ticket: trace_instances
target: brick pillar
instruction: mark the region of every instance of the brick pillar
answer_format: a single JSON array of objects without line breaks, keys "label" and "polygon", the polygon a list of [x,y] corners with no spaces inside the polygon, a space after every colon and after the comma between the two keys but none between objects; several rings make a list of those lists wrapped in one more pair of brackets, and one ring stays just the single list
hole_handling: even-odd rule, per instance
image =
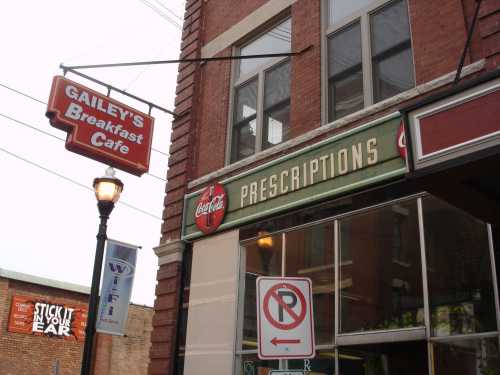
[{"label": "brick pillar", "polygon": [[[183,200],[187,190],[187,184],[194,160],[194,152],[193,147],[195,143],[196,106],[195,99],[199,90],[199,63],[192,63],[179,64],[176,92],[175,109],[176,116],[173,120],[171,138],[170,155],[168,163],[169,169],[167,173],[166,196],[164,201],[163,222],[161,230],[162,235],[160,245],[154,250],[159,259],[159,268],[157,276],[156,300],[154,305],[153,328],[151,339],[150,361],[148,375],[173,375],[175,359],[178,313],[180,307],[182,255],[184,250],[184,243],[180,240],[181,235]],[[201,44],[201,28],[202,0],[187,0],[182,37],[180,58],[196,58],[200,56]]]},{"label": "brick pillar", "polygon": [[175,362],[176,346],[176,334],[178,322],[179,303],[181,295],[181,268],[183,253],[185,247],[183,241],[173,241],[159,246],[155,248],[155,252],[158,257],[159,263],[159,270],[157,276],[156,300],[154,306],[155,312],[153,318],[153,331],[151,337],[151,343],[149,371],[150,375],[168,375],[173,374],[173,366]]},{"label": "brick pillar", "polygon": [[480,11],[478,24],[484,56],[487,60],[487,68],[491,70],[500,68],[500,0],[483,0]]}]

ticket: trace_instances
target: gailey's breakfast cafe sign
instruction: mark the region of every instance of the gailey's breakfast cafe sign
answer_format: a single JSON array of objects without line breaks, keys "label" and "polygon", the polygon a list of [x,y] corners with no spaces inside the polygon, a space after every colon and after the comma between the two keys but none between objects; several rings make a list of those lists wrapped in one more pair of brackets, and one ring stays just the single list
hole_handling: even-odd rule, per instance
[{"label": "gailey's breakfast cafe sign", "polygon": [[[233,177],[220,182],[225,192],[214,194],[207,194],[211,187],[186,195],[183,225],[183,239],[193,239],[204,234],[237,226],[259,218],[318,201],[402,175],[407,171],[406,162],[402,150],[402,118],[398,112],[367,124],[354,128]],[[207,224],[216,223],[217,227],[206,228]],[[225,214],[223,220],[219,218],[221,211]],[[219,195],[224,194],[223,205]],[[220,219],[214,221],[214,214]],[[208,195],[214,202],[207,200]]]},{"label": "gailey's breakfast cafe sign", "polygon": [[113,99],[61,76],[56,76],[53,80],[50,96],[46,113],[50,120],[51,125],[67,132],[66,149],[91,158],[139,176],[148,171],[153,131],[154,118]]}]

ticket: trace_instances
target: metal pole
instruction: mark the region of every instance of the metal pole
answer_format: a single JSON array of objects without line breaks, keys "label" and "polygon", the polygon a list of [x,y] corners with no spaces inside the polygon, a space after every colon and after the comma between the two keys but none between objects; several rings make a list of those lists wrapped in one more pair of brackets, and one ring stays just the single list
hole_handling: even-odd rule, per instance
[{"label": "metal pole", "polygon": [[89,298],[89,305],[84,348],[81,371],[81,375],[90,375],[92,368],[93,343],[94,341],[96,321],[98,310],[99,291],[103,259],[105,242],[107,238],[106,232],[107,230],[107,221],[114,206],[114,202],[98,202],[98,207],[100,215],[100,223],[97,238],[96,252],[92,279],[91,292]]}]

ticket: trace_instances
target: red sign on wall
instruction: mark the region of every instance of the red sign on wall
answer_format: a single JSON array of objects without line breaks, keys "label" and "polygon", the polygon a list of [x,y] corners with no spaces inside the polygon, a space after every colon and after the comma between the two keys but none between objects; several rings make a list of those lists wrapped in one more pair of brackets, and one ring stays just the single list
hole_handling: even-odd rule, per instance
[{"label": "red sign on wall", "polygon": [[148,171],[153,133],[154,118],[113,99],[61,76],[54,77],[46,114],[50,121],[51,125],[67,132],[66,147],[69,150],[139,176]]},{"label": "red sign on wall", "polygon": [[77,341],[83,341],[85,337],[85,332],[88,310],[86,306],[69,305],[51,301],[45,301],[35,297],[21,296],[13,296],[11,306],[8,327],[8,331],[11,332],[41,336],[57,337]]},{"label": "red sign on wall", "polygon": [[214,232],[220,225],[223,221],[227,206],[227,195],[223,186],[219,182],[207,187],[201,195],[196,206],[195,217],[195,221],[197,226],[203,233],[208,234]]}]

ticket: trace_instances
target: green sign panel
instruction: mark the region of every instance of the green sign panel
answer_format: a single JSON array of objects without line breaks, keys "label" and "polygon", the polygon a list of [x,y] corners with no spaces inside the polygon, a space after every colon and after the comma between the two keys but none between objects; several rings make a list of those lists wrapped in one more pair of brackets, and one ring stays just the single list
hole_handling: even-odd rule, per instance
[{"label": "green sign panel", "polygon": [[[285,156],[272,161],[220,182],[224,187],[228,196],[226,214],[223,222],[217,231],[239,226],[245,223],[290,209],[340,195],[350,191],[402,175],[407,171],[406,163],[397,151],[398,133],[402,117],[397,113],[344,132]],[[183,239],[191,239],[204,235],[195,225],[195,213],[202,190],[186,195],[183,225]]]}]

